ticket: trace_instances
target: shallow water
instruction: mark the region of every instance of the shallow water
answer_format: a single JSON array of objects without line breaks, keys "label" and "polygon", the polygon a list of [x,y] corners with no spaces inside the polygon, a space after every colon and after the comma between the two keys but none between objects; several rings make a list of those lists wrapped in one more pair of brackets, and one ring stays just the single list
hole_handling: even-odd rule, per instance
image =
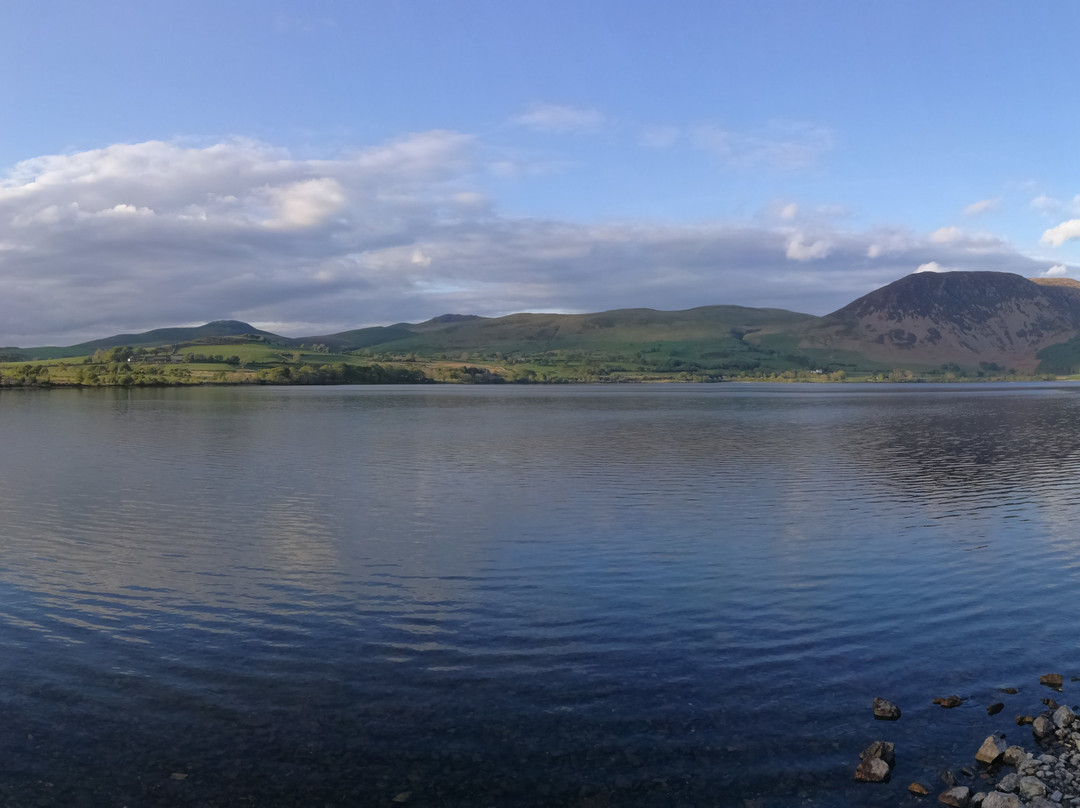
[{"label": "shallow water", "polygon": [[[1080,674],[1080,656],[1071,626],[1080,585],[1076,523],[1080,508],[1080,386],[746,385],[596,387],[253,388],[3,392],[0,403],[0,805],[580,805],[823,806],[907,804],[906,784],[968,761],[989,731],[1025,737],[1011,719],[1034,708],[1040,673]],[[884,786],[856,785],[851,778],[860,750],[878,737],[898,744],[895,780]],[[883,694],[905,709],[901,722],[873,722],[869,702]],[[962,708],[944,712],[930,700],[954,693],[972,697]],[[1007,710],[991,719],[984,706],[1001,699]]]}]

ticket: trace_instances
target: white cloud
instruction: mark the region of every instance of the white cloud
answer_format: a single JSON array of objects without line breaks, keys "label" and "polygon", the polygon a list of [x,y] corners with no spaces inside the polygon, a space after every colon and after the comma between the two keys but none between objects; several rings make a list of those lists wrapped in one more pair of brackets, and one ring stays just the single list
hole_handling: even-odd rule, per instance
[{"label": "white cloud", "polygon": [[1062,277],[1068,275],[1068,268],[1064,265],[1055,265],[1049,268],[1045,272],[1041,273],[1043,277]]},{"label": "white cloud", "polygon": [[930,239],[932,243],[947,243],[959,241],[964,238],[963,232],[960,228],[954,227],[942,227],[930,234]]},{"label": "white cloud", "polygon": [[964,212],[970,216],[975,216],[995,210],[999,207],[1001,200],[1000,196],[977,201],[965,207]]},{"label": "white cloud", "polygon": [[1061,246],[1066,242],[1071,240],[1080,238],[1080,219],[1071,219],[1045,231],[1041,237],[1041,241],[1056,246]]},{"label": "white cloud", "polygon": [[296,182],[281,187],[267,188],[266,192],[271,201],[274,212],[273,217],[264,221],[264,225],[272,229],[293,230],[315,227],[324,223],[344,206],[346,199],[344,190],[338,181],[331,178],[321,178]]},{"label": "white cloud", "polygon": [[787,258],[798,261],[806,261],[824,258],[828,256],[833,246],[828,241],[821,239],[807,243],[803,234],[793,234],[787,242],[786,253]]},{"label": "white cloud", "polygon": [[937,261],[929,261],[917,267],[915,271],[917,273],[932,272],[938,273],[951,271],[949,268],[941,266]]},{"label": "white cloud", "polygon": [[1010,271],[1031,277],[1048,266],[1018,254],[1001,240],[973,236],[942,242],[901,229],[843,230],[826,212],[785,202],[754,225],[719,221],[683,226],[644,221],[598,224],[507,217],[477,183],[493,173],[474,137],[452,132],[425,132],[322,160],[301,159],[264,143],[236,140],[198,147],[155,141],[38,158],[16,165],[0,182],[0,345],[62,344],[161,326],[233,318],[255,324],[305,324],[299,337],[373,324],[421,320],[446,312],[498,315],[518,311],[590,311],[639,305],[676,310],[709,303],[772,306],[824,314],[923,265]]},{"label": "white cloud", "polygon": [[535,130],[561,133],[574,132],[589,132],[597,130],[604,124],[604,117],[598,110],[565,105],[547,104],[533,104],[526,112],[514,117],[513,122],[521,126]]}]

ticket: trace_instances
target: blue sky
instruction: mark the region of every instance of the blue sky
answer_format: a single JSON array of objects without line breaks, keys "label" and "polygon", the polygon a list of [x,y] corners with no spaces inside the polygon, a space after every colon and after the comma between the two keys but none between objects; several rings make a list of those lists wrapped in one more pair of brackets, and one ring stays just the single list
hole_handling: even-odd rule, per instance
[{"label": "blue sky", "polygon": [[725,302],[826,313],[883,284],[920,269],[991,270],[1080,277],[1080,171],[1073,54],[1080,10],[1074,3],[926,2],[508,2],[401,0],[358,2],[49,2],[0,4],[0,344],[61,344],[123,331],[233,317],[295,336],[458,312],[496,315],[519,311],[586,311],[635,306],[674,309]]}]

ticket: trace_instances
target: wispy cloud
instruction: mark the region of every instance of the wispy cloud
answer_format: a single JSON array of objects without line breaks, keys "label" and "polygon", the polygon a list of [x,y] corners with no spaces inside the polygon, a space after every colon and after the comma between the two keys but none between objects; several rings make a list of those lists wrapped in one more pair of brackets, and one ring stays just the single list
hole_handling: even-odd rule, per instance
[{"label": "wispy cloud", "polygon": [[541,103],[530,106],[527,111],[514,117],[513,123],[533,130],[559,133],[582,132],[591,132],[599,130],[605,123],[605,116],[596,109]]},{"label": "wispy cloud", "polygon": [[680,127],[667,125],[669,126],[652,126],[642,129],[638,138],[640,145],[652,149],[667,149],[676,143],[684,135]]},{"label": "wispy cloud", "polygon": [[976,216],[999,209],[1001,201],[1001,197],[994,197],[977,201],[969,205],[964,208],[964,213],[969,216]]},{"label": "wispy cloud", "polygon": [[815,166],[832,147],[834,139],[833,133],[825,127],[807,124],[782,124],[765,130],[750,132],[735,131],[715,125],[702,125],[690,128],[689,135],[694,145],[710,154],[727,166],[745,169],[773,169],[783,171],[806,169]]}]

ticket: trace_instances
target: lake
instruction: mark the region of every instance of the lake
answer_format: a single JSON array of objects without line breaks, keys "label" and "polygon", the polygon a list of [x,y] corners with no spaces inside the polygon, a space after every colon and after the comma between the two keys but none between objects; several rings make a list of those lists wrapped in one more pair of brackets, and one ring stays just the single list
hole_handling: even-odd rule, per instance
[{"label": "lake", "polygon": [[[1041,674],[1079,675],[1080,653],[1072,628],[1080,589],[1080,385],[1047,383],[1003,385],[681,385],[521,387],[196,388],[3,391],[0,398],[0,804],[26,806],[737,806],[741,808],[915,804],[905,788],[913,779],[940,788],[940,771],[969,763],[988,732],[1007,732],[1011,743],[1031,738],[1012,718],[1037,707]],[[888,785],[855,784],[859,751],[878,738],[896,742],[898,764]],[[900,722],[875,722],[869,705],[878,694],[902,706]],[[943,711],[931,699],[956,693],[971,700]],[[990,718],[985,705],[1001,699],[1006,711]]]}]

